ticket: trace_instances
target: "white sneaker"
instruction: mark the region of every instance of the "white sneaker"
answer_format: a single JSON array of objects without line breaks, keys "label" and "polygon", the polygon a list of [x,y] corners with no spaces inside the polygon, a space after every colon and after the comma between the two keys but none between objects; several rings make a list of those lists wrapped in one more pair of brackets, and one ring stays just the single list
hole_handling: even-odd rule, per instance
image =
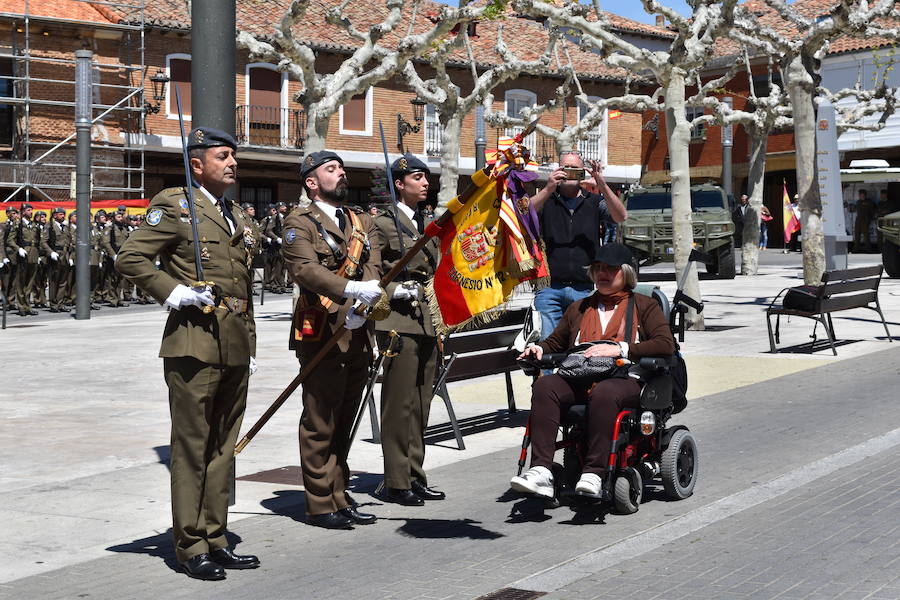
[{"label": "white sneaker", "polygon": [[545,467],[539,466],[531,468],[520,476],[515,476],[510,479],[510,486],[515,490],[521,492],[530,493],[549,498],[554,497],[554,485],[552,472]]},{"label": "white sneaker", "polygon": [[602,488],[602,482],[600,476],[594,473],[583,473],[575,487],[575,491],[582,494],[593,496],[600,496]]}]

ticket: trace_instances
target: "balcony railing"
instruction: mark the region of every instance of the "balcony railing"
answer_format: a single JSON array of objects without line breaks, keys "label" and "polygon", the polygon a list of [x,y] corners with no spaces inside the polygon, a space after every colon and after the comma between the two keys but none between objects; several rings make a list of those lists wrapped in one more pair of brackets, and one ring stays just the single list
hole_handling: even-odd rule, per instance
[{"label": "balcony railing", "polygon": [[264,147],[302,149],[305,141],[306,117],[302,110],[268,106],[254,105],[242,105],[235,108],[237,140],[239,145]]},{"label": "balcony railing", "polygon": [[596,132],[590,132],[586,138],[578,142],[578,150],[584,160],[595,160],[605,162],[604,149],[601,144],[602,138],[600,134]]},{"label": "balcony railing", "polygon": [[430,157],[436,157],[441,155],[442,147],[442,127],[438,121],[425,121],[425,147],[426,155]]},{"label": "balcony railing", "polygon": [[[556,152],[555,141],[551,138],[537,133],[533,133],[525,138],[524,142],[531,154],[531,160],[542,166],[551,164],[556,161]],[[521,127],[513,127],[497,130],[497,143],[499,146],[499,137],[513,137],[524,129]]]}]

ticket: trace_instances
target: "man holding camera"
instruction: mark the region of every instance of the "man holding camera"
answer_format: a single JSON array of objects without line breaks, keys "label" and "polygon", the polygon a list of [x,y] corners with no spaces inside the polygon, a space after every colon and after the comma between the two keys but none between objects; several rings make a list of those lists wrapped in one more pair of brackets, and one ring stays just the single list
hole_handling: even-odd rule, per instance
[{"label": "man holding camera", "polygon": [[540,214],[541,234],[546,246],[546,256],[551,278],[549,286],[537,292],[533,303],[541,315],[541,339],[546,338],[553,330],[570,304],[591,294],[594,287],[585,266],[591,264],[601,244],[601,233],[603,222],[623,223],[627,215],[624,204],[610,188],[603,177],[601,164],[595,160],[589,161],[591,176],[600,194],[586,192],[581,185],[587,174],[584,162],[579,153],[572,151],[561,154],[558,168],[550,174],[547,185],[532,198],[533,205]]}]

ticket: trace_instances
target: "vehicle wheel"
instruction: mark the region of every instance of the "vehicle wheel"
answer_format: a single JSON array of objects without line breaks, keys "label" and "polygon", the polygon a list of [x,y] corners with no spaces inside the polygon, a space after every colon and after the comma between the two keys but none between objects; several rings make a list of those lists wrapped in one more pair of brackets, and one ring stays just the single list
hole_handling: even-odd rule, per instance
[{"label": "vehicle wheel", "polygon": [[683,429],[675,432],[672,436],[668,446],[662,453],[661,466],[661,479],[667,496],[672,499],[679,500],[684,499],[692,495],[699,469],[699,458],[696,442],[692,434],[688,431]]},{"label": "vehicle wheel", "polygon": [[897,278],[900,277],[900,247],[896,244],[888,240],[884,240],[882,250],[882,259],[885,271],[889,277]]},{"label": "vehicle wheel", "polygon": [[629,467],[623,470],[615,480],[614,489],[614,497],[613,502],[616,512],[620,514],[632,514],[638,511],[642,496],[643,488],[643,484],[640,473],[635,469]]},{"label": "vehicle wheel", "polygon": [[716,259],[717,269],[716,274],[718,279],[734,279],[736,274],[734,253],[733,248],[733,243],[729,242],[728,244],[717,249],[717,261]]}]

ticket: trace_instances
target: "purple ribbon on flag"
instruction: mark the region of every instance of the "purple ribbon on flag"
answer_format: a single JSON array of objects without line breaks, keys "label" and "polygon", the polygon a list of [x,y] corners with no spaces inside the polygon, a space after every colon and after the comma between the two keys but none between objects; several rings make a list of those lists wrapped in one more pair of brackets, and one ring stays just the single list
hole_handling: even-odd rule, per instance
[{"label": "purple ribbon on flag", "polygon": [[525,196],[525,183],[533,181],[538,177],[537,173],[530,171],[509,168],[506,174],[506,186],[511,199],[523,226],[533,242],[535,242],[540,239],[540,232],[538,216],[530,200],[527,206],[527,210],[523,211],[519,201]]}]

